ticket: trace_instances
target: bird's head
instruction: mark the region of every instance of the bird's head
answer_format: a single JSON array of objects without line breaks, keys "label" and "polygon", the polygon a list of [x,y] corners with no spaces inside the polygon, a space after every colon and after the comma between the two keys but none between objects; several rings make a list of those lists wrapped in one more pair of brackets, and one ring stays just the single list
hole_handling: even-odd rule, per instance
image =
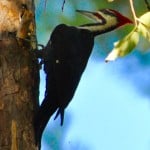
[{"label": "bird's head", "polygon": [[82,25],[78,28],[90,30],[94,35],[98,35],[103,33],[108,32],[117,28],[124,25],[130,23],[134,23],[131,20],[117,11],[112,9],[104,9],[97,11],[93,12],[81,10],[78,10],[76,11],[87,17],[95,21],[95,23],[91,23],[83,25]]},{"label": "bird's head", "polygon": [[[132,21],[128,18],[117,11],[112,9],[106,9],[106,12],[109,14],[105,14],[111,16],[117,19],[116,20],[117,27],[119,27],[126,24],[131,24],[134,22]],[[105,13],[105,10],[104,11]],[[108,21],[109,23],[109,20]]]}]

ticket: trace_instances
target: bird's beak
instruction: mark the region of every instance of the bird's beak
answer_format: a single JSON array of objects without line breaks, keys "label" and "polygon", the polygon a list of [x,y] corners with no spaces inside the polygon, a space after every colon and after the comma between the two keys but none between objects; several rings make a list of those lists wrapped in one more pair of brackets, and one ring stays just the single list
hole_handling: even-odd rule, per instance
[{"label": "bird's beak", "polygon": [[91,19],[92,20],[98,22],[96,21],[100,22],[101,19],[103,22],[103,17],[98,13],[89,11],[81,10],[77,10],[75,11]]}]

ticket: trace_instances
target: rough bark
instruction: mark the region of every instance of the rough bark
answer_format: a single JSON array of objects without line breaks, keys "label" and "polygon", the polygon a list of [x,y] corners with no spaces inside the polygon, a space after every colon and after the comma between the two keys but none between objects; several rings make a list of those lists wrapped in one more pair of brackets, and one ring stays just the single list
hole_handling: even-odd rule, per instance
[{"label": "rough bark", "polygon": [[0,150],[34,150],[39,148],[35,146],[35,141],[33,125],[33,118],[38,106],[39,74],[37,60],[32,49],[31,42],[25,40],[21,40],[18,38],[16,38],[16,34],[20,28],[19,16],[21,12],[19,5],[22,3],[26,4],[29,8],[34,14],[34,6],[32,0],[19,0],[21,1],[15,0],[12,1],[8,0],[0,0],[0,17],[2,18],[0,22]]}]

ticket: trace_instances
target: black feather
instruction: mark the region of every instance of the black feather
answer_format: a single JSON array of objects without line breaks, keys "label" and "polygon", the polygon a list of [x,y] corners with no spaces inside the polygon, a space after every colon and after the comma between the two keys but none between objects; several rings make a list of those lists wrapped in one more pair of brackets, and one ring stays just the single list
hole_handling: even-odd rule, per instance
[{"label": "black feather", "polygon": [[67,106],[73,97],[76,89],[78,85],[82,74],[86,66],[94,44],[94,38],[89,30],[79,29],[78,28],[61,24],[56,27],[52,33],[50,40],[49,40],[47,45],[44,50],[44,68],[46,75],[46,88],[45,97],[40,107],[36,117],[35,124],[35,128],[37,136],[37,141],[40,141],[43,131],[48,121],[53,114],[57,111],[55,118],[56,119],[60,113],[61,121],[61,125],[63,125],[64,115],[64,111]]}]

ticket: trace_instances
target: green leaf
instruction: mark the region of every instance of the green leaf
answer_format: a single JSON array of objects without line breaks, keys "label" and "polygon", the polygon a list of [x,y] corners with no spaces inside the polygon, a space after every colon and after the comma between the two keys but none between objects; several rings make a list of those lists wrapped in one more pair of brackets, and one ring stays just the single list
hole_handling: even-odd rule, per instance
[{"label": "green leaf", "polygon": [[146,12],[146,13],[142,15],[139,19],[139,21],[148,27],[150,27],[150,12]]},{"label": "green leaf", "polygon": [[106,0],[109,2],[113,2],[115,0]]},{"label": "green leaf", "polygon": [[139,40],[139,35],[137,31],[137,30],[136,26],[130,33],[121,40],[118,41],[114,43],[114,47],[113,49],[108,55],[105,60],[105,62],[114,61],[116,58],[125,56],[126,55],[132,51],[135,47],[137,44]]},{"label": "green leaf", "polygon": [[137,29],[140,34],[146,39],[150,42],[150,12],[148,12],[146,13],[139,18],[139,20],[138,29]]},{"label": "green leaf", "polygon": [[141,35],[150,42],[150,12],[148,12],[146,13],[139,18],[138,19],[138,25],[126,36],[121,40],[118,41],[114,43],[114,47],[113,49],[108,55],[105,60],[107,62],[112,61],[118,58],[118,57],[122,57],[127,55],[128,54],[135,48],[139,41],[139,36]]}]

